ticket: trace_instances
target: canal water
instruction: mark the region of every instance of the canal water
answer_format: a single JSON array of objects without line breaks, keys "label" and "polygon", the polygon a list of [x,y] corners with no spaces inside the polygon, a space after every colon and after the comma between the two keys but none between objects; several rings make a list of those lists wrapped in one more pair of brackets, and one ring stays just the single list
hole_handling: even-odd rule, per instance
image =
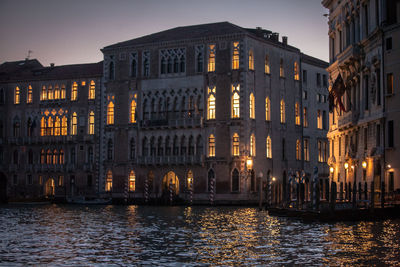
[{"label": "canal water", "polygon": [[270,216],[265,212],[259,212],[256,208],[238,207],[165,207],[141,206],[92,206],[50,205],[24,205],[0,205],[0,266],[36,265],[83,266],[92,265],[191,266],[226,265],[291,265],[296,264],[309,266],[314,265],[400,265],[400,220],[389,220],[377,222],[337,223],[306,223],[288,218]]}]

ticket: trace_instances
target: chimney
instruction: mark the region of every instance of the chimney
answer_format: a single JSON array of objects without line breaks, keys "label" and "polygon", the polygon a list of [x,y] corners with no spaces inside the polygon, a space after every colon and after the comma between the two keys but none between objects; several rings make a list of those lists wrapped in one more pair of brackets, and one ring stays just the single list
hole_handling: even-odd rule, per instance
[{"label": "chimney", "polygon": [[282,36],[282,41],[284,45],[287,45],[288,37],[286,36]]},{"label": "chimney", "polygon": [[50,67],[53,68],[54,68],[55,64],[54,63],[50,63]]},{"label": "chimney", "polygon": [[272,40],[276,42],[279,42],[279,33],[275,32],[273,33],[272,34]]}]

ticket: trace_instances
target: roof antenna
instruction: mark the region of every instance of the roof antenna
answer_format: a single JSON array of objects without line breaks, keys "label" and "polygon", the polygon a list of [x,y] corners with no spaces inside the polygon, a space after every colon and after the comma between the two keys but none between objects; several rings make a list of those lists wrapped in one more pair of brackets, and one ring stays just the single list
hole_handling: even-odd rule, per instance
[{"label": "roof antenna", "polygon": [[31,55],[33,52],[32,50],[28,50],[28,54],[26,58],[26,60],[29,60]]}]

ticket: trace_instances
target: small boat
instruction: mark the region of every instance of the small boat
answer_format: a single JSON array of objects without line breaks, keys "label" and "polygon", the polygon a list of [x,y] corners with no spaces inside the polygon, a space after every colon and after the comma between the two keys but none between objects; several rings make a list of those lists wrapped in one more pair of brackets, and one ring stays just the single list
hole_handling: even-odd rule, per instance
[{"label": "small boat", "polygon": [[66,199],[69,204],[73,204],[88,205],[105,205],[113,203],[111,198],[105,199],[96,198],[92,199],[87,199],[84,197],[75,197],[71,198],[68,198]]}]

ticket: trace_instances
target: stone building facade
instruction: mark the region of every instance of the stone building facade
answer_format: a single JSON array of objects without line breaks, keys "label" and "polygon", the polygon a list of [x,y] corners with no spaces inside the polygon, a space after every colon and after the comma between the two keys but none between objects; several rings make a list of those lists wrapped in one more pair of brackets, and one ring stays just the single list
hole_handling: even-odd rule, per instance
[{"label": "stone building facade", "polygon": [[[327,63],[302,54],[299,49],[288,45],[286,36],[279,42],[279,35],[260,28],[245,29],[227,22],[176,28],[108,46],[102,49],[104,56],[105,101],[103,110],[104,136],[100,141],[103,166],[100,177],[101,195],[147,201],[175,199],[187,200],[191,198],[198,203],[209,203],[210,199],[218,203],[240,203],[257,201],[261,180],[273,181],[274,201],[278,202],[282,200],[290,183],[293,179],[290,175],[297,172],[309,177],[314,166],[319,166],[321,176],[328,177],[327,159],[328,147],[326,138],[327,128],[322,127],[322,123],[327,124]],[[307,109],[307,128],[303,127],[304,119],[303,108]],[[308,144],[305,159],[304,140]],[[308,78],[304,83],[303,72]],[[314,106],[316,97],[320,101]]]},{"label": "stone building facade", "polygon": [[399,86],[400,58],[400,1],[396,0],[367,0],[363,1],[355,0],[339,1],[325,0],[321,2],[329,11],[330,65],[328,69],[330,80],[330,124],[328,136],[330,143],[330,156],[329,163],[332,168],[334,181],[339,183],[341,191],[347,191],[348,184],[368,182],[368,187],[373,181],[376,192],[380,192],[383,181],[386,192],[392,192],[400,187],[399,169],[400,165],[400,153],[396,146],[399,142],[399,96],[395,93],[400,90]]},{"label": "stone building facade", "polygon": [[44,196],[62,199],[68,197],[80,195],[94,198],[98,193],[98,182],[100,163],[99,159],[100,143],[100,124],[103,62],[99,63],[44,67],[36,60],[26,60],[0,64],[0,165],[2,196],[7,195],[8,200],[40,198]]}]

